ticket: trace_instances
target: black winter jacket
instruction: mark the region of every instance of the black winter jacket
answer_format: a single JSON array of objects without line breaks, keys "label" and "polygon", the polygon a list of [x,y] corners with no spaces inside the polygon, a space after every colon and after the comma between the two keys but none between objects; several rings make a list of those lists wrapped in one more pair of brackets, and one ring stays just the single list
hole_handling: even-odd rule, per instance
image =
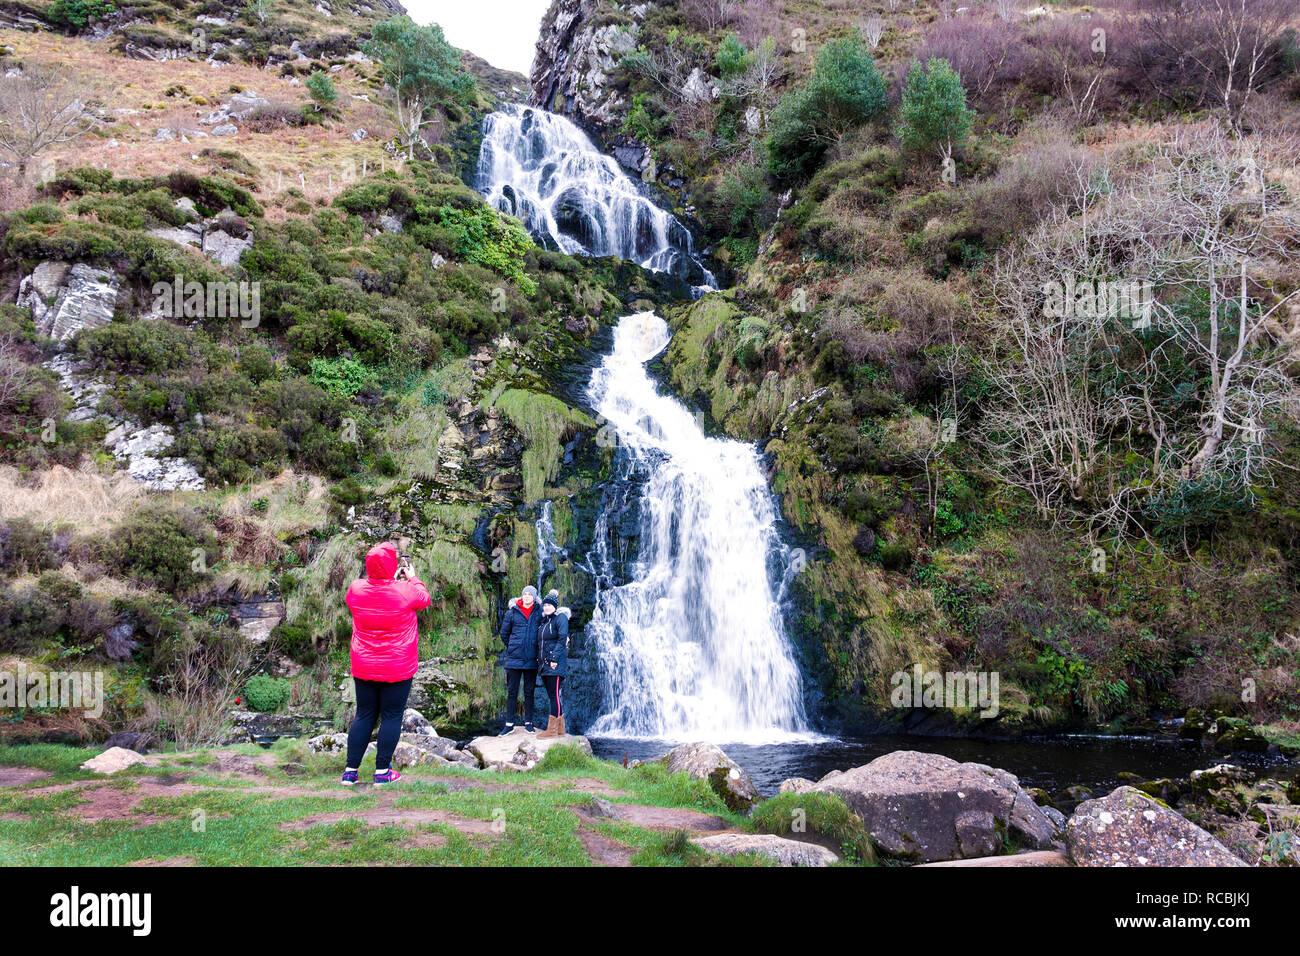
[{"label": "black winter jacket", "polygon": [[497,661],[509,669],[533,669],[537,667],[539,652],[537,634],[543,613],[540,603],[534,603],[528,616],[518,607],[519,599],[514,598],[510,602],[504,615],[499,633],[504,647]]},{"label": "black winter jacket", "polygon": [[[564,606],[548,616],[544,616],[538,630],[539,657],[537,665],[540,676],[566,676],[570,609]],[[551,663],[556,665],[553,669]]]}]

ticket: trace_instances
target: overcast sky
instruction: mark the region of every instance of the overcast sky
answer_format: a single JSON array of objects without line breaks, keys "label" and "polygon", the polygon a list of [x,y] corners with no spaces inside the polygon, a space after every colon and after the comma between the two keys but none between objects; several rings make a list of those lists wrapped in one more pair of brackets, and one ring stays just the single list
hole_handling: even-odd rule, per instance
[{"label": "overcast sky", "polygon": [[415,22],[422,24],[436,23],[441,26],[448,41],[455,46],[469,51],[497,67],[529,75],[541,19],[550,4],[550,0],[401,0]]}]

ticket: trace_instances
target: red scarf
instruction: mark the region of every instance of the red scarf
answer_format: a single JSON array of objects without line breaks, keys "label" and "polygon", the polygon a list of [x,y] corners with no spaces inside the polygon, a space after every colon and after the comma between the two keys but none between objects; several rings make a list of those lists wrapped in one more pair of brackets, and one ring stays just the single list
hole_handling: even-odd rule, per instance
[{"label": "red scarf", "polygon": [[524,615],[526,620],[530,618],[531,610],[537,605],[535,604],[526,607],[521,600],[517,605],[517,606]]}]

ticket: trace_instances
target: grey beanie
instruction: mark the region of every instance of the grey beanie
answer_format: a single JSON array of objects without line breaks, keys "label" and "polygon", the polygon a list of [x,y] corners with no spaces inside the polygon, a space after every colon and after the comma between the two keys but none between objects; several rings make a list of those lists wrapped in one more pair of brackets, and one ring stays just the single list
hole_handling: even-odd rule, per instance
[{"label": "grey beanie", "polygon": [[521,595],[531,595],[535,601],[539,593],[534,585],[526,585],[522,590]]}]

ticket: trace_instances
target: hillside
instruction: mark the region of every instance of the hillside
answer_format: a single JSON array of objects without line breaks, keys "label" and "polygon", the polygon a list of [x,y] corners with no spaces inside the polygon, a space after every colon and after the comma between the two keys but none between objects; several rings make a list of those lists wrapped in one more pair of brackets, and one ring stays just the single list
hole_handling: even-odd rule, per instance
[{"label": "hillside", "polygon": [[[510,75],[438,40],[438,90],[412,135],[372,43],[403,12],[396,4],[290,0],[112,5],[89,0],[0,3],[0,50],[10,103],[31,95],[72,110],[71,134],[7,156],[0,202],[0,668],[105,670],[110,706],[96,719],[35,705],[0,727],[8,740],[98,741],[122,730],[186,747],[251,736],[229,722],[258,676],[280,714],[254,719],[252,736],[342,722],[350,624],[341,594],[374,539],[402,538],[429,583],[414,704],[446,734],[479,732],[501,709],[494,630],[502,600],[538,576],[540,502],[550,501],[557,548],[585,554],[614,453],[575,393],[619,315],[656,307],[675,333],[657,374],[718,433],[757,443],[799,561],[790,622],[813,715],[829,729],[1011,734],[1062,729],[1147,732],[1168,715],[1248,750],[1300,734],[1298,362],[1300,66],[1294,2],[1227,26],[1255,44],[1254,66],[1216,57],[1209,7],[954,4],[556,0],[543,23],[533,77]],[[543,248],[469,188],[486,112],[527,97],[572,119],[695,231],[725,289],[692,300],[680,283],[620,260],[579,258]],[[913,669],[1001,674],[1000,716],[892,706],[896,675]],[[576,605],[575,634],[591,613],[592,578],[569,561],[550,580]],[[575,707],[600,693],[590,667],[574,675]],[[1113,309],[1150,286],[1145,324]],[[1070,290],[1060,315],[1044,304],[1053,283]]]},{"label": "hillside", "polygon": [[[42,149],[21,177],[10,166],[0,230],[4,380],[0,393],[0,653],[5,668],[103,671],[109,704],[98,718],[35,702],[2,728],[6,739],[90,741],[123,731],[182,745],[223,740],[255,674],[287,681],[281,707],[307,724],[343,719],[350,628],[341,595],[373,540],[395,536],[408,544],[436,601],[422,616],[421,706],[447,730],[475,728],[499,709],[494,624],[503,585],[516,591],[530,575],[533,528],[520,509],[543,482],[577,490],[600,468],[599,448],[572,440],[587,418],[553,396],[555,368],[640,297],[656,294],[656,279],[617,261],[583,261],[540,249],[462,183],[477,155],[477,119],[524,80],[464,55],[455,93],[436,103],[411,159],[378,64],[358,48],[396,8],[275,3],[258,11],[209,3],[134,7],[79,28],[60,21],[50,4],[7,4],[1,39],[9,81],[53,76],[39,96],[71,90],[90,108],[86,131]],[[314,105],[307,83],[328,77],[334,101]],[[567,443],[569,466],[560,474],[559,448]],[[184,42],[202,30],[203,49]]]},{"label": "hillside", "polygon": [[[941,712],[890,708],[893,675],[913,668],[1001,673],[1002,711],[996,731],[1062,726],[1150,729],[1150,716],[1216,709],[1295,733],[1298,667],[1296,386],[1300,339],[1295,150],[1300,82],[1295,3],[1253,6],[1247,18],[1218,23],[1209,7],[974,4],[724,3],[696,0],[642,4],[557,0],[548,15],[532,82],[534,102],[572,117],[701,229],[731,289],[671,312],[676,335],[665,361],[664,378],[729,435],[762,443],[785,516],[808,556],[796,583],[805,674],[817,675],[826,715],[856,725],[977,733],[988,728]],[[1077,337],[1073,325],[1036,319],[1041,285],[1080,278],[1158,277],[1155,333],[1098,320]],[[1244,281],[1249,345],[1234,359],[1238,317],[1206,312],[1207,296],[1223,295],[1230,311]],[[1174,262],[1185,235],[1159,221],[1213,231],[1216,253]],[[1223,31],[1253,44],[1252,70],[1214,46]],[[1211,392],[1244,356],[1252,369],[1233,394]],[[952,65],[951,84],[929,70],[940,59]],[[1222,267],[1231,281],[1205,281]]]}]

